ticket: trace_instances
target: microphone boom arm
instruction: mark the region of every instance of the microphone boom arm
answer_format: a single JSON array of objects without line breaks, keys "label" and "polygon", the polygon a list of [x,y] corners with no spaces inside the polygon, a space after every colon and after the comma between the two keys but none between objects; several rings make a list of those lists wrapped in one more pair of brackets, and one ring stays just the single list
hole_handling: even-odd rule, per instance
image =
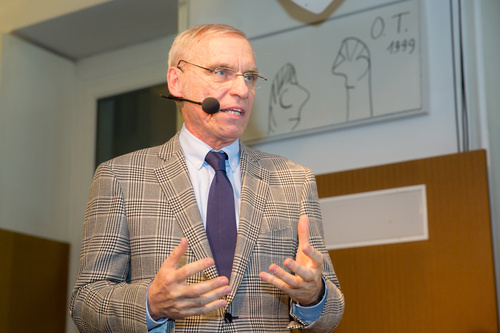
[{"label": "microphone boom arm", "polygon": [[176,101],[184,101],[199,105],[203,105],[202,104],[201,102],[198,102],[187,99],[181,97],[177,97],[172,95],[164,96],[166,95],[159,95],[163,98],[164,98]]},{"label": "microphone boom arm", "polygon": [[212,97],[209,97],[205,98],[203,102],[198,102],[183,98],[184,97],[177,97],[170,94],[170,95],[167,96],[163,95],[159,95],[163,98],[164,98],[176,101],[184,101],[198,105],[201,105],[203,111],[208,114],[210,115],[214,115],[215,113],[219,112],[220,108],[220,104],[218,100]]}]

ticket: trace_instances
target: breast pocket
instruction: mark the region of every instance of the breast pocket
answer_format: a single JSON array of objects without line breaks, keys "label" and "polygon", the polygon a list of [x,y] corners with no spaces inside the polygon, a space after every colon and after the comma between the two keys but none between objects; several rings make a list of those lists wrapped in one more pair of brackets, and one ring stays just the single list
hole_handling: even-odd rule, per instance
[{"label": "breast pocket", "polygon": [[296,232],[289,219],[283,219],[278,218],[274,219],[269,219],[264,221],[256,245],[255,255],[260,267],[260,271],[267,271],[269,266],[274,263],[284,268],[283,265],[283,261],[287,258],[295,258],[296,251],[298,244]]},{"label": "breast pocket", "polygon": [[284,217],[274,216],[270,216],[272,217],[264,217],[260,232],[261,234],[265,234],[285,229],[291,228],[292,224],[290,218]]}]

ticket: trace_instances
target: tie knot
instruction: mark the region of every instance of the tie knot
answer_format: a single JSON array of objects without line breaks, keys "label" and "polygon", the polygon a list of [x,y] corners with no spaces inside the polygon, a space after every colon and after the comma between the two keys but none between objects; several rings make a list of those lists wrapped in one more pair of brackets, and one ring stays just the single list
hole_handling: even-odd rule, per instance
[{"label": "tie knot", "polygon": [[224,152],[220,152],[210,151],[206,156],[205,160],[216,172],[219,171],[226,171],[225,164],[225,162],[228,157],[226,153]]}]

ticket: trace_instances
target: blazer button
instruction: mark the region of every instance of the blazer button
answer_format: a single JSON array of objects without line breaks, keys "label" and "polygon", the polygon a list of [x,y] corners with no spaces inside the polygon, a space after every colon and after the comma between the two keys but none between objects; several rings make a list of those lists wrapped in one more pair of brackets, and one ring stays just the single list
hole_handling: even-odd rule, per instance
[{"label": "blazer button", "polygon": [[233,315],[232,317],[231,313],[227,312],[224,315],[224,321],[227,323],[232,323],[233,321]]}]

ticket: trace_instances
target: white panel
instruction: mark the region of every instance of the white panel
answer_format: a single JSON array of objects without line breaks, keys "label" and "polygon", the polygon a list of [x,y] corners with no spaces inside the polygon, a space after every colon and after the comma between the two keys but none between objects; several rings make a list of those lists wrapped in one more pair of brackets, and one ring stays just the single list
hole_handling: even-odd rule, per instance
[{"label": "white panel", "polygon": [[328,249],[336,249],[416,241],[428,239],[428,232],[426,194],[426,189],[425,185],[398,188],[325,198],[320,200],[322,211],[326,245]]}]

